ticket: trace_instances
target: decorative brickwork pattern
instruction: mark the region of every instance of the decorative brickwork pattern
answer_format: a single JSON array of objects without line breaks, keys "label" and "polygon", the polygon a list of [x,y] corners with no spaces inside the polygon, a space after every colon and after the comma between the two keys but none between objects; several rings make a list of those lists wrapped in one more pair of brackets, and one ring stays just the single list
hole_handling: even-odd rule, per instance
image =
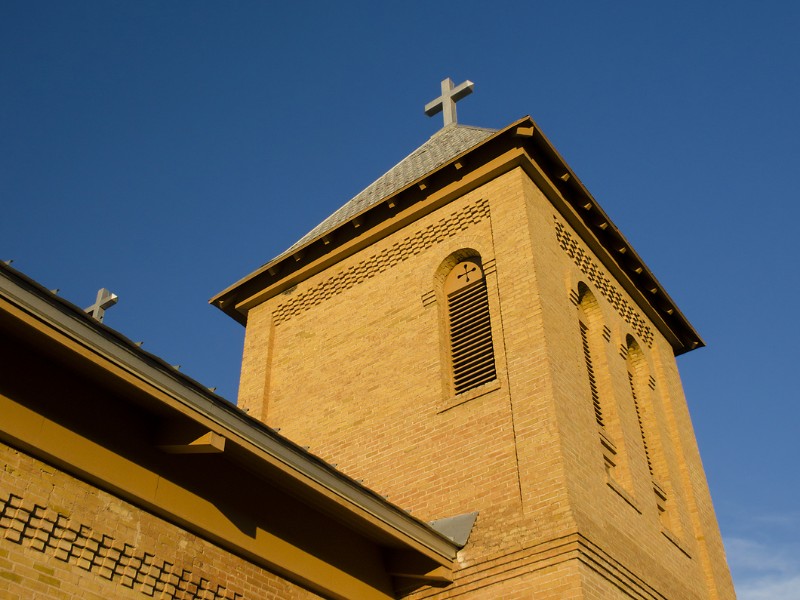
[{"label": "decorative brickwork pattern", "polygon": [[356,264],[319,283],[307,291],[281,305],[275,310],[273,318],[276,325],[281,323],[380,273],[385,271],[406,260],[423,252],[432,246],[481,221],[489,216],[489,202],[482,199],[447,218],[442,219],[435,223],[379,252],[369,256]]},{"label": "decorative brickwork pattern", "polygon": [[606,298],[620,315],[634,330],[648,347],[652,347],[653,337],[653,332],[644,319],[636,310],[622,295],[611,280],[603,273],[603,269],[592,260],[589,254],[558,219],[554,216],[556,236],[560,246],[586,276],[589,280],[593,282],[602,295]]},{"label": "decorative brickwork pattern", "polygon": [[[246,399],[268,423],[301,445],[310,444],[315,453],[424,520],[479,510],[479,517],[454,571],[455,583],[445,588],[427,587],[402,597],[413,599],[534,598],[538,600],[706,598],[734,598],[671,348],[648,319],[654,338],[650,350],[591,280],[558,245],[553,226],[553,206],[520,169],[515,169],[361,250],[302,284],[291,294],[272,296],[250,311],[242,381]],[[459,402],[450,392],[444,282],[451,266],[470,257],[465,248],[480,252],[490,291],[498,381],[463,394],[471,401]],[[647,386],[647,369],[638,383],[645,427],[653,419],[654,467],[672,475],[663,479],[669,486],[671,519],[659,522],[653,502],[653,479],[648,473],[625,369],[618,357],[627,333],[634,335],[659,381],[655,398]],[[342,275],[353,264],[367,268],[413,238],[422,245],[420,231],[431,232],[478,198],[489,198],[491,215],[424,251],[410,251],[377,277]],[[588,285],[601,311],[586,321],[605,428],[599,428],[592,413],[577,319],[581,283]],[[325,281],[327,286],[355,286],[275,327],[275,310]],[[645,320],[646,314],[559,214],[566,229]],[[684,553],[662,531],[674,531],[686,541]],[[647,411],[651,398],[667,407],[666,411]]]},{"label": "decorative brickwork pattern", "polygon": [[71,564],[149,596],[156,596],[160,598],[216,600],[241,600],[243,596],[163,560],[145,552],[138,552],[133,545],[116,541],[108,535],[96,532],[86,525],[71,522],[69,518],[45,507],[34,504],[26,507],[21,496],[10,494],[4,498],[0,498],[0,535],[7,540],[53,556],[59,560]]}]

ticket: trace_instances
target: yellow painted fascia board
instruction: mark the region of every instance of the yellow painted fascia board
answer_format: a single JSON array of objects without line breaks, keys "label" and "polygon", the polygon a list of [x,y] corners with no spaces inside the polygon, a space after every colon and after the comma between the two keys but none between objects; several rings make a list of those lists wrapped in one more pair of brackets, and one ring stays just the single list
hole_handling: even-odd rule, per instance
[{"label": "yellow painted fascia board", "polygon": [[384,600],[393,597],[390,590],[380,590],[337,568],[308,552],[260,528],[252,535],[243,532],[211,502],[90,440],[44,417],[0,394],[0,413],[4,416],[0,432],[1,439],[51,463],[156,514],[201,534],[206,538],[228,548],[232,547],[252,560],[288,578],[330,597],[346,599],[357,598]]}]

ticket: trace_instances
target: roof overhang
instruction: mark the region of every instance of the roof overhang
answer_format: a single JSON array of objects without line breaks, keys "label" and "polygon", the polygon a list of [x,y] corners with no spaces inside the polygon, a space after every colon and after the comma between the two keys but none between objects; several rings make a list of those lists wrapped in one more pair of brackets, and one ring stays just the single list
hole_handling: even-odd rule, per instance
[{"label": "roof overhang", "polygon": [[248,311],[258,304],[332,265],[489,180],[516,167],[522,167],[637,303],[671,344],[676,355],[705,345],[701,338],[644,262],[532,119],[525,116],[439,167],[392,193],[336,227],[276,258],[213,297],[209,302],[244,325]]},{"label": "roof overhang", "polygon": [[[9,267],[0,264],[0,349],[5,367],[20,375],[16,378],[4,376],[0,391],[0,439],[5,441],[307,587],[331,597],[393,597],[384,584],[394,577],[426,584],[449,583],[458,544],[293,443],[117,333]],[[355,572],[342,557],[351,550],[331,547],[330,539],[352,540],[352,549],[368,548],[383,571],[380,576]],[[79,396],[65,401],[63,389]],[[309,523],[316,524],[316,531],[309,532]],[[303,524],[293,532],[291,523]]]}]

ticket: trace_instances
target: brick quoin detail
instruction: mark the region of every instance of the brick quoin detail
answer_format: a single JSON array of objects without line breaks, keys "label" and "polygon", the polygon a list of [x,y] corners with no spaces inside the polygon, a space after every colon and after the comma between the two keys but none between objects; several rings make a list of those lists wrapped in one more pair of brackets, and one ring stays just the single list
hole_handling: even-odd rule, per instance
[{"label": "brick quoin detail", "polygon": [[110,536],[95,532],[88,526],[71,522],[68,517],[40,505],[23,506],[23,499],[17,495],[11,494],[4,498],[0,498],[0,535],[5,539],[43,553],[47,553],[64,562],[73,564],[106,579],[138,591],[146,595],[170,598],[201,598],[205,600],[242,600],[243,596],[205,579],[145,552],[137,552],[134,545],[117,542]]},{"label": "brick quoin detail", "polygon": [[652,331],[643,318],[630,304],[615,287],[612,281],[603,274],[602,270],[590,257],[587,251],[582,248],[577,239],[573,238],[560,221],[554,216],[556,237],[560,246],[586,276],[595,284],[602,295],[606,298],[619,314],[634,330],[650,349],[654,338]]},{"label": "brick quoin detail", "polygon": [[488,200],[481,199],[472,205],[467,207],[450,217],[428,226],[415,234],[395,243],[391,247],[372,255],[347,269],[321,282],[305,292],[281,305],[275,310],[273,318],[277,325],[386,270],[421,253],[434,245],[479,222],[488,217],[490,213]]}]

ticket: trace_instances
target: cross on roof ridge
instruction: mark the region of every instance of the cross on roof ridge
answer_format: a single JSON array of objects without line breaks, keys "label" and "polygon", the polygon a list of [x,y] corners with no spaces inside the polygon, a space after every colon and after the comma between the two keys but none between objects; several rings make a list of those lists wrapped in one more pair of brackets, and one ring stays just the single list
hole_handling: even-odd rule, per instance
[{"label": "cross on roof ridge", "polygon": [[425,105],[424,111],[427,116],[432,116],[443,111],[444,123],[444,127],[457,123],[456,102],[473,92],[474,88],[474,83],[468,80],[454,87],[453,81],[449,77],[441,81],[441,95]]},{"label": "cross on roof ridge", "polygon": [[116,304],[118,300],[118,296],[105,288],[101,288],[97,294],[96,300],[94,304],[85,309],[84,311],[100,322],[103,322],[105,310]]}]

